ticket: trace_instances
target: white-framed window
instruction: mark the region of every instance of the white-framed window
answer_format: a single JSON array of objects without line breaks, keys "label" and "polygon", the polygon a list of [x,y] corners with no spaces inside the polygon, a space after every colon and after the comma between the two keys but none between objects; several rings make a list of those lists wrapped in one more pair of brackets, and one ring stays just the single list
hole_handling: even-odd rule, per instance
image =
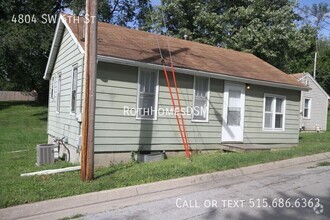
[{"label": "white-framed window", "polygon": [[60,103],[61,99],[60,101],[61,95],[61,76],[62,75],[58,74],[57,79],[57,84],[56,99],[56,112],[59,113],[60,111]]},{"label": "white-framed window", "polygon": [[303,118],[311,119],[310,118],[311,110],[311,100],[310,98],[306,98],[304,99],[303,114]]},{"label": "white-framed window", "polygon": [[263,129],[266,130],[274,131],[275,130],[284,131],[285,127],[285,115],[286,101],[286,97],[284,96],[275,95],[269,94],[265,94],[264,99],[264,110]]},{"label": "white-framed window", "polygon": [[70,109],[71,113],[75,113],[76,111],[76,106],[77,94],[77,90],[78,74],[78,66],[76,65],[74,65],[72,69],[72,73],[71,80],[72,78],[71,89],[71,107]]},{"label": "white-framed window", "polygon": [[158,81],[159,75],[158,71],[149,69],[139,68],[138,78],[137,101],[137,111],[136,118],[139,119],[156,120],[157,118],[158,104]]},{"label": "white-framed window", "polygon": [[51,87],[50,90],[50,98],[53,99],[54,99],[55,95],[55,79],[54,75],[51,79],[50,86]]},{"label": "white-framed window", "polygon": [[209,105],[210,85],[210,79],[205,77],[201,77],[195,76],[194,79],[194,89],[193,100],[192,121],[195,122],[208,122]]}]

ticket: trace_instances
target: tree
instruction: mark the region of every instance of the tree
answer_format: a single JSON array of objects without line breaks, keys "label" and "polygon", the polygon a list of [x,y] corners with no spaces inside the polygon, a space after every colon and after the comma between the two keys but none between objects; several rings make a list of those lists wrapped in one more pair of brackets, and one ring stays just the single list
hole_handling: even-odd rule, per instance
[{"label": "tree", "polygon": [[4,89],[29,91],[36,90],[38,93],[39,101],[46,102],[48,95],[48,83],[42,79],[47,61],[46,55],[49,50],[55,26],[52,22],[43,24],[40,20],[43,13],[50,13],[55,3],[47,1],[37,0],[22,1],[6,1],[0,3],[0,86]]},{"label": "tree", "polygon": [[[39,101],[43,102],[47,102],[48,94],[48,82],[42,79],[47,62],[56,24],[52,22],[42,23],[42,14],[55,14],[69,8],[73,10],[76,14],[83,14],[85,9],[85,0],[58,0],[54,1],[32,0],[27,1],[23,0],[15,1],[1,1],[0,6],[0,90],[18,90],[29,91],[36,90],[38,93]],[[140,23],[144,19],[145,7],[150,5],[150,0],[139,0],[137,3],[133,0],[99,0],[99,20],[125,26],[134,25],[134,20],[138,15],[141,20]]]},{"label": "tree", "polygon": [[[150,0],[137,0],[139,1],[131,0],[99,0],[98,13],[98,20],[104,22],[110,23],[122,26],[132,26],[138,21],[143,23],[144,15],[145,11],[150,4]],[[75,15],[84,15],[85,11],[85,6],[86,0],[64,0],[64,4],[67,4],[67,8],[71,9]]]},{"label": "tree", "polygon": [[330,93],[330,39],[321,39],[318,44],[319,46],[319,55],[317,60],[317,64],[316,79],[319,83],[329,95]]},{"label": "tree", "polygon": [[148,30],[151,28],[147,26],[152,23],[152,17],[153,7],[150,1],[151,0],[139,0],[137,3],[136,22],[135,20],[136,24],[140,30]]},{"label": "tree", "polygon": [[[220,0],[209,0],[205,1],[201,0],[162,0],[160,6],[155,9],[154,21],[158,26],[162,27],[166,26],[166,31],[168,35],[180,38],[183,38],[184,35],[188,35],[189,39],[192,40],[209,44],[214,45],[221,43],[223,30],[221,23],[222,19],[222,14],[234,5],[246,5],[247,0],[226,1]],[[163,22],[165,19],[165,25]]]},{"label": "tree", "polygon": [[228,32],[225,36],[224,43],[227,47],[248,52],[253,54],[266,61],[287,73],[299,71],[300,67],[296,64],[303,64],[302,60],[310,62],[309,57],[313,50],[315,44],[314,39],[317,31],[309,25],[305,25],[299,29],[295,22],[300,17],[293,11],[294,5],[291,1],[285,0],[261,0],[259,1],[254,1],[246,7],[234,7],[230,9],[224,15],[227,25]]},{"label": "tree", "polygon": [[[330,24],[325,20],[330,18],[329,14],[330,12],[330,8],[328,4],[322,2],[318,4],[314,4],[310,7],[306,6],[301,10],[304,18],[304,22],[308,24],[312,25],[317,29],[318,33],[315,35],[316,47],[314,51],[318,53],[316,65],[316,79],[320,84],[329,94],[330,90],[330,39],[322,38],[320,32],[325,28],[326,24]],[[303,70],[310,73],[313,75],[313,63]]]},{"label": "tree", "polygon": [[329,5],[326,3],[320,2],[322,3],[314,4],[310,7],[305,7],[305,13],[307,13],[312,16],[313,16],[314,23],[317,28],[321,29],[324,27],[325,23],[325,19],[330,17],[329,13],[330,11]]},{"label": "tree", "polygon": [[[312,62],[309,57],[313,50],[315,43],[314,39],[316,32],[314,28],[308,25],[298,28],[295,21],[301,18],[294,11],[294,3],[289,0],[242,0],[232,1],[210,0],[163,0],[160,6],[156,9],[158,26],[167,27],[159,30],[166,30],[169,35],[181,38],[187,34],[191,40],[251,53],[286,72],[294,72],[298,70],[299,64],[308,63]],[[162,21],[162,16],[165,16],[165,25]]]}]

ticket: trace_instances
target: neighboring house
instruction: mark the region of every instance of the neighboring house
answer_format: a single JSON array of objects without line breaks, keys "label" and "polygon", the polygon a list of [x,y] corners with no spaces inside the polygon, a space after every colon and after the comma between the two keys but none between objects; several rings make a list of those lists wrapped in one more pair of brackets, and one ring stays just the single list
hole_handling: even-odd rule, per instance
[{"label": "neighboring house", "polygon": [[308,73],[298,73],[292,75],[300,82],[311,88],[309,91],[303,91],[301,94],[301,113],[300,122],[301,130],[325,131],[327,128],[327,118],[329,102],[330,97],[311,75]]},{"label": "neighboring house", "polygon": [[[167,114],[172,110],[171,100],[163,74],[158,45],[163,53],[166,63],[169,63],[168,46],[171,50],[176,71],[181,103],[184,109],[204,109],[184,116],[190,147],[194,150],[210,150],[219,149],[221,143],[286,144],[297,144],[299,139],[300,91],[309,89],[295,79],[253,55],[194,42],[158,35],[99,22],[98,27],[98,57],[96,87],[95,132],[95,164],[106,164],[129,160],[133,151],[182,151],[183,147],[174,115]],[[49,143],[55,138],[64,138],[70,151],[70,161],[79,161],[81,129],[83,58],[84,59],[83,19],[70,21],[65,15],[61,15],[57,26],[44,78],[50,81],[48,127]]]}]

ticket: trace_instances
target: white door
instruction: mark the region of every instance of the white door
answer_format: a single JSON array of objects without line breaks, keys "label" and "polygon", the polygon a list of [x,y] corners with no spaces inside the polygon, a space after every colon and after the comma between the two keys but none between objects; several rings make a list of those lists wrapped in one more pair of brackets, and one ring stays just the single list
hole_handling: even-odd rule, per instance
[{"label": "white door", "polygon": [[245,85],[240,84],[226,83],[225,81],[224,96],[223,113],[222,136],[222,142],[243,142],[244,119],[245,91]]}]

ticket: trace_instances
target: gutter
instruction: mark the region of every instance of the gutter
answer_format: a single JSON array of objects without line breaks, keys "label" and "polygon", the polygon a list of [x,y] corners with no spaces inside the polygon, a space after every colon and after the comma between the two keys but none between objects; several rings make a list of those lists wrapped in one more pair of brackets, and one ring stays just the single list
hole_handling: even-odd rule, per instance
[{"label": "gutter", "polygon": [[[194,70],[181,68],[175,68],[176,71],[180,73],[197,76],[208,77],[217,79],[228,80],[236,82],[252,84],[287,89],[302,91],[307,91],[310,89],[307,87],[303,87],[286,84],[284,84],[273,82],[244,78],[234,76],[224,75],[216,73],[202,71],[198,70]],[[119,58],[111,57],[100,55],[97,56],[99,62],[104,62],[117,64],[121,64],[125,65],[151,69],[158,70],[162,70],[162,65],[147,63],[136,61]]]}]

